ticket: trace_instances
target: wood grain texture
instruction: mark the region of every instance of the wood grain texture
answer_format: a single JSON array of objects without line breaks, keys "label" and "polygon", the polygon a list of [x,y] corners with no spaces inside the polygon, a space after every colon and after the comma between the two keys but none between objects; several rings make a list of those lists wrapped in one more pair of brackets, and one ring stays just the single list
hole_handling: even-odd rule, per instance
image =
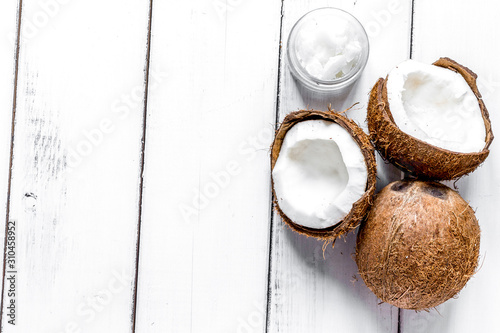
[{"label": "wood grain texture", "polygon": [[[226,0],[154,1],[152,46],[149,73],[146,66],[150,0],[69,1],[65,0],[23,0],[19,70],[17,97],[14,102],[15,46],[19,0],[3,0],[0,9],[0,214],[6,214],[13,103],[17,103],[9,220],[17,222],[17,326],[10,325],[4,309],[1,332],[132,332],[135,318],[135,332],[398,332],[398,309],[382,303],[363,285],[353,259],[355,236],[353,232],[323,253],[323,243],[292,233],[271,209],[269,150],[276,124],[290,111],[306,108],[343,110],[356,102],[361,103],[346,114],[367,130],[365,121],[368,92],[376,80],[410,55],[411,6],[414,1],[413,59],[430,62],[445,55],[473,69],[479,76],[479,88],[490,111],[494,131],[500,120],[495,109],[500,105],[500,70],[496,63],[500,33],[496,17],[499,5],[492,0],[476,3],[467,0],[434,2],[398,0]],[[494,140],[489,157],[480,169],[456,183],[461,195],[476,209],[482,230],[481,268],[456,300],[452,300],[430,312],[401,311],[401,332],[496,332],[500,289],[496,287],[500,250],[496,240],[500,234],[494,209],[500,198],[500,153]],[[370,60],[358,84],[343,94],[319,96],[300,87],[291,77],[285,57],[286,40],[293,24],[307,11],[324,6],[340,7],[354,14],[367,29],[371,45]],[[379,159],[378,189],[402,174]],[[143,125],[146,87],[148,91],[145,168],[141,175]],[[142,218],[136,305],[134,299],[138,222]],[[11,297],[3,295],[5,307]]]},{"label": "wood grain texture", "polygon": [[[354,120],[367,132],[365,119],[369,91],[378,78],[385,75],[389,69],[409,57],[411,7],[408,1],[306,1],[285,1],[284,6],[279,108],[279,119],[282,120],[286,114],[297,109],[310,108],[326,110],[329,104],[336,110],[343,110],[357,102],[361,103],[346,114]],[[378,305],[379,301],[366,287],[357,273],[357,267],[352,257],[354,252],[355,234],[351,233],[343,240],[338,240],[333,250],[329,246],[323,254],[322,247],[323,243],[294,233],[284,226],[279,217],[275,213],[272,234],[271,253],[270,295],[267,332],[327,332],[331,331],[360,332],[396,332],[398,325],[398,309],[385,304]],[[337,7],[348,11],[358,18],[367,31],[370,41],[370,58],[362,76],[352,89],[341,94],[321,96],[304,89],[293,79],[288,69],[285,55],[286,39],[294,23],[309,10],[327,6]],[[400,178],[401,173],[390,166],[386,166],[379,158],[379,188],[391,181]]]},{"label": "wood grain texture", "polygon": [[262,332],[265,328],[269,227],[271,207],[269,170],[269,149],[274,133],[281,5],[278,0],[238,1],[207,0],[203,1],[177,2],[157,1],[154,5],[151,52],[151,72],[165,73],[165,80],[149,89],[144,194],[142,222],[136,332]]},{"label": "wood grain texture", "polygon": [[[402,332],[452,333],[471,332],[498,332],[498,321],[500,289],[497,280],[500,264],[500,246],[497,240],[500,236],[500,230],[496,211],[500,198],[500,178],[497,173],[500,166],[500,149],[497,141],[493,141],[489,155],[482,167],[456,183],[459,192],[470,204],[476,212],[481,229],[480,269],[459,295],[457,299],[450,300],[430,312],[402,311]],[[413,59],[431,63],[440,57],[447,56],[468,67],[478,75],[478,85],[484,102],[490,113],[493,133],[498,135],[499,114],[497,110],[500,106],[500,69],[497,63],[497,54],[500,50],[498,43],[500,36],[497,16],[499,5],[494,1],[483,1],[480,5],[471,1],[444,1],[429,3],[427,1],[415,0]]]},{"label": "wood grain texture", "polygon": [[[2,332],[130,332],[131,326],[138,213],[141,144],[143,116],[144,74],[148,28],[149,0],[75,1],[45,1],[25,0],[23,5],[12,185],[9,219],[17,221],[17,321],[15,326],[9,324],[4,311]],[[4,304],[10,299],[4,294]]]},{"label": "wood grain texture", "polygon": [[[11,0],[1,2],[0,7],[0,216],[5,217],[7,213],[8,189],[12,129],[13,105],[15,81],[17,46],[17,23],[19,15],[19,1],[15,0]],[[3,252],[4,246],[4,235],[0,236],[0,247]],[[5,231],[5,224],[1,223],[4,228],[0,229]],[[2,288],[3,280],[0,283],[0,288]]]}]

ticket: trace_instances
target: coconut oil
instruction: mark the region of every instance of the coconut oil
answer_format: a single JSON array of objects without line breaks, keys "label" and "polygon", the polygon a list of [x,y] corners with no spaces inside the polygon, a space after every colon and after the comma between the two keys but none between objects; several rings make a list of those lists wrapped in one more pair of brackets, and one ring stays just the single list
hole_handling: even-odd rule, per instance
[{"label": "coconut oil", "polygon": [[369,51],[369,44],[367,34],[359,21],[347,12],[334,8],[321,8],[312,11],[303,16],[293,27],[288,40],[287,55],[290,69],[295,78],[311,89],[323,91],[337,90],[353,83],[360,75],[367,62]]}]

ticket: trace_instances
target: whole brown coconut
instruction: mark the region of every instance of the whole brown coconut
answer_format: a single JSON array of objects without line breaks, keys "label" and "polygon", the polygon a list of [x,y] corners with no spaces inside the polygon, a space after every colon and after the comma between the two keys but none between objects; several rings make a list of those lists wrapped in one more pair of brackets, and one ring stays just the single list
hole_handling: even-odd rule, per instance
[{"label": "whole brown coconut", "polygon": [[439,183],[418,181],[397,181],[388,185],[376,196],[374,204],[366,220],[362,225],[358,235],[356,249],[356,260],[360,274],[367,286],[383,301],[401,308],[418,310],[432,308],[444,302],[457,294],[475,272],[478,261],[480,242],[480,229],[473,210],[455,191]]},{"label": "whole brown coconut", "polygon": [[351,209],[347,215],[340,221],[336,224],[328,228],[322,229],[315,229],[303,226],[293,221],[284,214],[278,204],[274,187],[274,181],[272,186],[273,190],[274,200],[275,207],[285,223],[294,231],[304,235],[318,238],[323,240],[335,242],[336,238],[349,232],[357,227],[366,215],[372,203],[376,185],[376,169],[375,150],[366,133],[353,121],[341,114],[333,111],[326,112],[311,110],[303,110],[290,113],[287,115],[276,133],[271,152],[271,171],[273,170],[280,153],[281,147],[288,131],[296,124],[303,121],[312,120],[321,120],[330,121],[336,123],[346,130],[352,137],[360,148],[362,154],[363,154],[368,172],[368,178],[365,192],[362,197],[353,204]]},{"label": "whole brown coconut", "polygon": [[457,178],[472,172],[485,160],[489,153],[489,148],[494,138],[488,113],[476,84],[477,75],[469,69],[448,58],[441,58],[432,64],[460,73],[472,90],[477,99],[485,125],[486,132],[485,145],[482,151],[475,153],[459,153],[437,147],[416,138],[401,131],[394,121],[390,108],[390,103],[387,96],[387,83],[388,77],[379,79],[372,89],[370,96],[367,115],[370,138],[383,157],[403,170],[415,175],[437,180],[448,180]]}]

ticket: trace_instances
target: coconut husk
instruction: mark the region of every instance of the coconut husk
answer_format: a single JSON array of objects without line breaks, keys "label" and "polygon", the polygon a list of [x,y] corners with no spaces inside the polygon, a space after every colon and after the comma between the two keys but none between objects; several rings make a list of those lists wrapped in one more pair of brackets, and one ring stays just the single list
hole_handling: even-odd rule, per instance
[{"label": "coconut husk", "polygon": [[437,147],[416,138],[401,131],[395,123],[390,110],[390,105],[387,95],[387,81],[388,77],[379,79],[371,91],[367,115],[370,138],[383,157],[401,169],[419,177],[438,180],[449,180],[458,178],[471,172],[484,162],[489,154],[489,148],[494,138],[488,111],[478,90],[476,81],[477,75],[467,68],[448,58],[440,58],[434,65],[450,69],[461,74],[471,88],[477,98],[484,122],[486,131],[485,144],[483,151],[475,153],[459,153]]},{"label": "coconut husk", "polygon": [[438,183],[418,181],[397,181],[386,186],[376,197],[373,207],[362,225],[358,234],[356,249],[356,261],[361,276],[368,287],[381,300],[395,306],[406,309],[425,310],[436,306],[457,295],[477,269],[480,243],[480,229],[473,210],[459,194],[448,187]]},{"label": "coconut husk", "polygon": [[375,191],[376,179],[376,163],[374,149],[367,135],[356,123],[345,116],[332,111],[326,112],[311,110],[303,110],[290,113],[287,115],[276,133],[271,152],[271,171],[273,170],[279,155],[284,138],[289,129],[299,122],[309,120],[323,120],[335,122],[349,132],[360,148],[365,160],[368,172],[368,176],[366,190],[362,197],[354,203],[350,211],[343,219],[333,226],[323,229],[315,229],[303,226],[289,219],[279,207],[274,190],[274,182],[272,184],[275,208],[286,224],[294,231],[307,236],[311,236],[322,240],[334,242],[339,236],[343,235],[356,228],[365,216],[373,201],[373,196]]}]

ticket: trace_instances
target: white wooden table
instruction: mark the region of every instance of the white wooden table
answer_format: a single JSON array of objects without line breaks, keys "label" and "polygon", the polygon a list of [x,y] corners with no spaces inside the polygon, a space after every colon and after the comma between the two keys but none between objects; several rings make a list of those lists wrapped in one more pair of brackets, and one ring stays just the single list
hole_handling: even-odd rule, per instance
[{"label": "white wooden table", "polygon": [[[353,260],[355,233],[325,251],[324,259],[321,242],[292,233],[273,211],[270,184],[269,149],[277,123],[289,112],[307,107],[325,109],[330,105],[339,111],[358,101],[361,105],[347,114],[364,127],[368,93],[375,80],[407,57],[430,63],[445,55],[473,69],[479,76],[479,86],[491,115],[494,133],[500,126],[500,68],[498,64],[500,30],[498,1],[354,0],[201,0],[179,1],[153,0],[1,0],[0,9],[0,208],[7,228],[15,227],[15,264],[4,268],[1,332],[51,333],[86,332],[395,332],[498,332],[500,249],[496,208],[500,203],[500,150],[494,140],[490,156],[480,169],[455,184],[476,211],[482,229],[481,268],[458,297],[429,312],[402,311],[381,302],[362,283]],[[370,60],[361,78],[348,95],[324,98],[301,89],[289,74],[285,55],[286,39],[294,22],[308,10],[326,6],[340,7],[354,14],[368,30],[371,46]],[[402,175],[379,160],[379,188]],[[13,299],[15,310],[8,309]],[[2,235],[0,249],[6,243]]]}]

